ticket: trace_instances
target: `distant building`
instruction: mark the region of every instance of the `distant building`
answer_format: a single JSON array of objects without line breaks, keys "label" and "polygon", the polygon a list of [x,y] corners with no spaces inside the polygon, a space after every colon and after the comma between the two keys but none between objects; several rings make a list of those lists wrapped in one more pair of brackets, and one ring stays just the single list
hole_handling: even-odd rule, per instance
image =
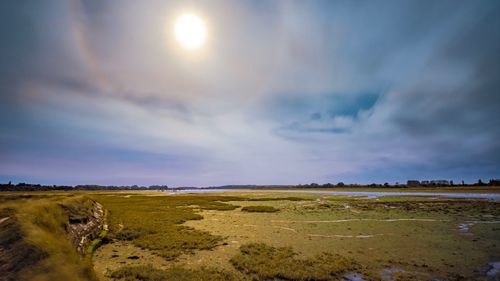
[{"label": "distant building", "polygon": [[430,181],[430,184],[433,185],[446,185],[446,186],[450,184],[448,180],[434,180]]},{"label": "distant building", "polygon": [[417,180],[408,180],[407,182],[407,186],[414,187],[420,186],[420,182]]}]

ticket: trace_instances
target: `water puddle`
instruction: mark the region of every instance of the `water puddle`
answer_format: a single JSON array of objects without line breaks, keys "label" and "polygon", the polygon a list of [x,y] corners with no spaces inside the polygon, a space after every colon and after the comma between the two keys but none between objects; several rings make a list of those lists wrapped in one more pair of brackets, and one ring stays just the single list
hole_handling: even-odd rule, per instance
[{"label": "water puddle", "polygon": [[381,271],[380,276],[383,280],[388,281],[393,281],[395,280],[393,276],[394,273],[400,273],[405,272],[405,270],[398,268],[387,268]]},{"label": "water puddle", "polygon": [[492,262],[488,264],[490,267],[488,271],[486,272],[486,276],[490,278],[494,278],[496,279],[494,280],[499,280],[495,278],[500,278],[500,262]]},{"label": "water puddle", "polygon": [[343,276],[343,280],[346,281],[365,281],[368,280],[364,278],[362,274],[356,273],[348,273]]},{"label": "water puddle", "polygon": [[469,232],[470,228],[473,224],[467,223],[462,223],[458,225],[458,228],[460,232]]},{"label": "water puddle", "polygon": [[459,232],[463,235],[472,235],[471,231],[471,227],[475,225],[476,224],[500,224],[500,221],[466,221],[468,222],[460,223],[457,227]]}]

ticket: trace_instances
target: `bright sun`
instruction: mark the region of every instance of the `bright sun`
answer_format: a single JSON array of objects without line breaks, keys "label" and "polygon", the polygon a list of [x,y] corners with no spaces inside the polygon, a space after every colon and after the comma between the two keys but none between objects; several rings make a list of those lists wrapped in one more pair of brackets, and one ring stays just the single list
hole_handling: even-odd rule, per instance
[{"label": "bright sun", "polygon": [[205,24],[198,16],[191,14],[185,14],[178,17],[175,24],[175,36],[180,45],[185,48],[191,50],[197,49],[203,46],[206,40],[207,33]]}]

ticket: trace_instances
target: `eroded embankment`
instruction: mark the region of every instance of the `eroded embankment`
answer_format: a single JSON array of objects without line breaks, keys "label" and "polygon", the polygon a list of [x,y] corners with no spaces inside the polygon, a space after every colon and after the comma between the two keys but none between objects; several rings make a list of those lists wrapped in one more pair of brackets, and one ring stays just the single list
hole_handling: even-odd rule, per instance
[{"label": "eroded embankment", "polygon": [[103,207],[100,203],[93,201],[91,208],[75,208],[75,206],[71,206],[61,205],[68,214],[68,221],[66,225],[66,231],[70,240],[80,255],[84,255],[88,247],[93,240],[99,237],[99,236],[103,231],[107,231],[107,226],[105,222],[105,212]]}]

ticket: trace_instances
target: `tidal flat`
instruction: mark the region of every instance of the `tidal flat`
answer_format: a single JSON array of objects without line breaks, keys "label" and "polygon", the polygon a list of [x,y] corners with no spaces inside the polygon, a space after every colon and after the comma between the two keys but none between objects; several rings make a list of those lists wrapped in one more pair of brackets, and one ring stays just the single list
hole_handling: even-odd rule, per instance
[{"label": "tidal flat", "polygon": [[[141,233],[137,238],[109,243],[97,250],[94,256],[94,267],[103,280],[116,280],[112,273],[127,268],[130,275],[139,276],[133,269],[138,266],[151,266],[168,274],[173,270],[180,268],[196,271],[205,270],[238,280],[352,280],[427,280],[488,279],[493,264],[500,259],[500,201],[472,198],[449,198],[441,196],[400,196],[394,195],[375,197],[323,194],[317,193],[258,191],[227,191],[193,194],[171,194],[167,196],[126,196],[99,195],[96,199],[110,208],[113,215],[112,231],[119,232],[125,229],[134,229]],[[160,224],[180,216],[181,211],[191,215],[174,223],[175,232],[164,231],[150,224],[155,221]],[[154,258],[162,257],[167,262],[155,262]],[[148,209],[143,213],[135,213],[140,208]],[[133,218],[128,217],[129,212],[134,214]],[[156,241],[149,245],[146,240]],[[141,257],[141,248],[146,250]]]}]

